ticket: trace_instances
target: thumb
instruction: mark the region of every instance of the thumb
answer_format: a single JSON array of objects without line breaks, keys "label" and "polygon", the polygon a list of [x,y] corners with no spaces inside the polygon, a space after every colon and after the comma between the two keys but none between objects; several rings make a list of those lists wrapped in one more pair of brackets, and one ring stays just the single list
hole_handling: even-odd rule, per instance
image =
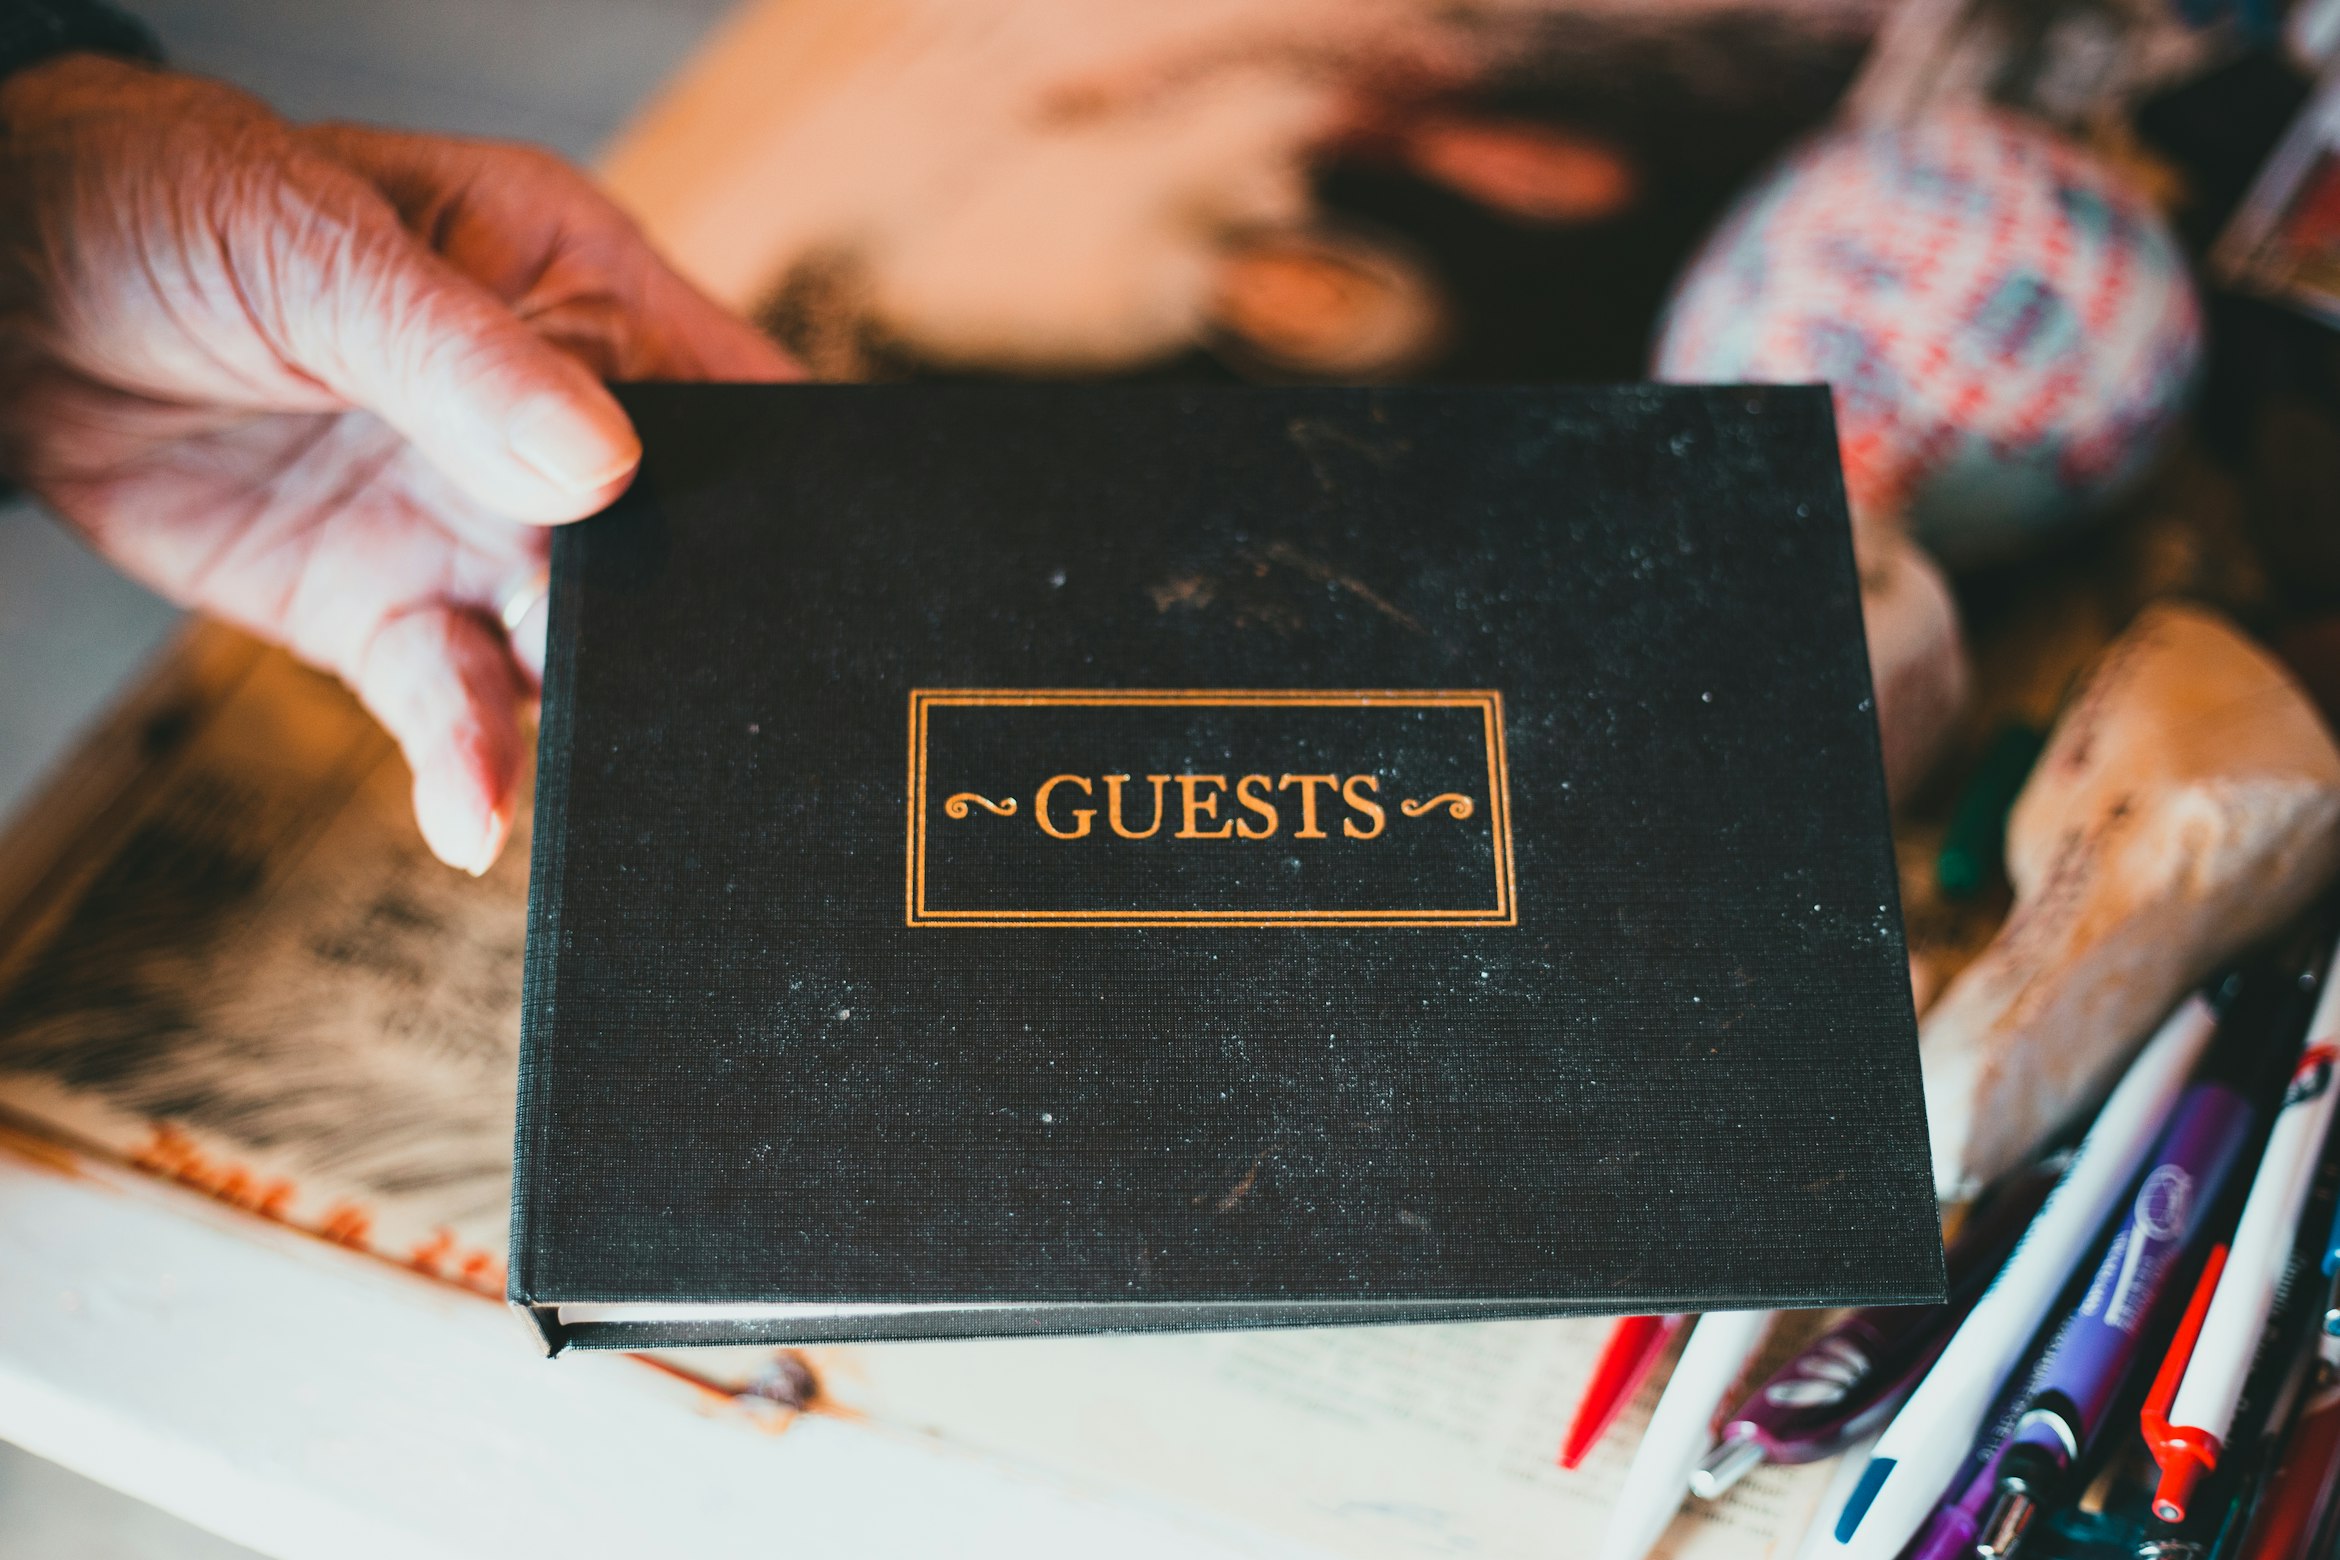
[{"label": "thumb", "polygon": [[439,603],[402,613],[384,622],[369,643],[351,680],[362,701],[398,742],[412,772],[414,811],[426,842],[439,859],[479,876],[495,863],[512,831],[524,748],[519,720],[520,682],[501,634],[482,615]]},{"label": "thumb", "polygon": [[511,519],[552,524],[590,514],[618,496],[640,460],[641,448],[625,412],[582,362],[537,337],[503,302],[432,254],[401,222],[379,192],[340,170],[330,170],[337,220],[271,224],[266,275],[280,349],[293,365],[348,402],[374,412],[410,441],[435,466],[482,504]]}]

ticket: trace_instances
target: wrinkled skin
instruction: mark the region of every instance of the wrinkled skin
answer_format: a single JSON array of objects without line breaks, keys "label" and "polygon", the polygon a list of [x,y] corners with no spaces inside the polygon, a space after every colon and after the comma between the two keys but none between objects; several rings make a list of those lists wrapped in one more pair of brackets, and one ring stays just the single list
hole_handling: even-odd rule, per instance
[{"label": "wrinkled skin", "polygon": [[342,677],[397,740],[413,770],[416,817],[432,850],[451,865],[484,872],[510,835],[523,756],[521,710],[541,661],[541,606],[509,636],[499,616],[541,579],[552,526],[597,511],[626,487],[640,446],[601,378],[779,379],[796,372],[779,349],[682,282],[580,174],[534,150],[340,126],[296,126],[221,84],[75,55],[0,83],[0,468],[35,492],[118,566],[176,601],[223,617]]}]

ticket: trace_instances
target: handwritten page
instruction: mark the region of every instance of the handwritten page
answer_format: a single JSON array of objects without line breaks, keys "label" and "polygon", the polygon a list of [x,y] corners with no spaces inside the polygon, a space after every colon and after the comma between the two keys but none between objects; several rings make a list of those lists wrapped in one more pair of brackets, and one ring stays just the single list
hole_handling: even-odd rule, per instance
[{"label": "handwritten page", "polygon": [[[1354,1556],[1460,1555],[1573,1557],[1591,1554],[1663,1381],[1660,1371],[1577,1472],[1557,1466],[1560,1439],[1611,1323],[1570,1319],[1172,1336],[885,1345],[810,1351],[827,1392],[880,1423],[933,1433],[1019,1463],[1072,1472],[1174,1502],[1188,1502]],[[1828,1491],[1833,1465],[1759,1471],[1714,1505],[1690,1502],[1657,1551],[1658,1560],[1791,1560]],[[1810,1330],[1792,1327],[1771,1355]]]},{"label": "handwritten page", "polygon": [[[389,742],[336,685],[279,655],[251,652],[143,714],[153,739],[132,751],[138,777],[49,872],[43,895],[0,916],[19,933],[0,952],[0,1107],[267,1216],[501,1296],[526,898],[526,831],[483,881],[450,872],[427,855],[410,821],[407,774]],[[62,771],[67,789],[102,782],[77,763]],[[17,835],[49,825],[39,802]],[[33,847],[14,837],[0,854]]]}]

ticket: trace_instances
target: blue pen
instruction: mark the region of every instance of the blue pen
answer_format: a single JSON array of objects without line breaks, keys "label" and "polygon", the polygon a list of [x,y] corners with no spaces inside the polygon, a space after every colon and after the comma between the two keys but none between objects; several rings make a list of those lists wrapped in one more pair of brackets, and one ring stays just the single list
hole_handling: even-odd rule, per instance
[{"label": "blue pen", "polygon": [[2322,1263],[2322,1272],[2327,1276],[2340,1276],[2340,1209],[2336,1209],[2335,1218]]},{"label": "blue pen", "polygon": [[2336,1208],[2333,1225],[2322,1261],[2322,1271],[2330,1281],[2323,1318],[2319,1355],[2336,1370],[2340,1370],[2340,1208]]}]

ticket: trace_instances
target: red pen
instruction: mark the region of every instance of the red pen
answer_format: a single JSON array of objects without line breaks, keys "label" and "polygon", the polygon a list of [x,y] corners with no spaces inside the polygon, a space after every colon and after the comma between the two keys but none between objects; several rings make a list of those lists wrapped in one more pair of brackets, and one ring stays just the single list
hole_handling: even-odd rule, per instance
[{"label": "red pen", "polygon": [[2163,1477],[2153,1503],[2154,1515],[2165,1522],[2182,1522],[2193,1485],[2215,1465],[2219,1446],[2193,1427],[2172,1427],[2167,1416],[2192,1355],[2228,1255],[2227,1245],[2212,1247],[2196,1287],[2140,1412],[2140,1427]]},{"label": "red pen", "polygon": [[2327,1528],[2340,1492],[2340,1381],[2329,1381],[2301,1412],[2278,1464],[2261,1497],[2238,1560],[2295,1560],[2309,1553],[2314,1539]]},{"label": "red pen", "polygon": [[1619,1318],[1597,1363],[1565,1437],[1558,1461],[1564,1469],[1576,1470],[1648,1378],[1660,1356],[1688,1319],[1685,1313]]}]

